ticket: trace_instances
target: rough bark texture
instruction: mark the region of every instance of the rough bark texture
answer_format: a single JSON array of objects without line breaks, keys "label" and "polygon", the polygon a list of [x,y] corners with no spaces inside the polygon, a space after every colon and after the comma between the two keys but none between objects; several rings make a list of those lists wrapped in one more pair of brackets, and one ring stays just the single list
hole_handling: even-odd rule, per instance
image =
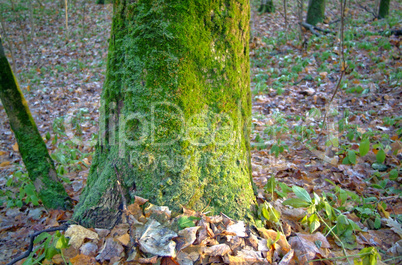
[{"label": "rough bark texture", "polygon": [[389,12],[390,0],[382,0],[380,1],[379,12],[379,18],[384,18],[389,15]]},{"label": "rough bark texture", "polygon": [[254,198],[250,168],[249,142],[251,107],[249,60],[249,0],[210,1],[182,0],[150,0],[137,1],[115,0],[106,77],[101,100],[100,137],[85,189],[76,208],[74,218],[84,226],[111,227],[119,218],[123,200],[117,183],[119,179],[128,204],[136,195],[149,199],[151,203],[169,206],[175,213],[184,207],[216,213],[223,212],[238,219],[247,215]]},{"label": "rough bark texture", "polygon": [[258,11],[264,13],[264,12],[271,13],[275,12],[275,7],[273,1],[274,0],[261,0],[261,3],[259,8]]},{"label": "rough bark texture", "polygon": [[65,209],[70,207],[70,200],[62,185],[58,180],[52,159],[50,157],[45,144],[38,130],[30,112],[26,101],[20,89],[8,62],[0,39],[0,98],[8,116],[11,128],[15,134],[19,148],[20,153],[29,175],[43,203],[46,208],[61,209]]},{"label": "rough bark texture", "polygon": [[318,23],[322,22],[324,20],[325,12],[325,0],[310,0],[309,2],[307,14],[306,22],[314,26],[315,25]]}]

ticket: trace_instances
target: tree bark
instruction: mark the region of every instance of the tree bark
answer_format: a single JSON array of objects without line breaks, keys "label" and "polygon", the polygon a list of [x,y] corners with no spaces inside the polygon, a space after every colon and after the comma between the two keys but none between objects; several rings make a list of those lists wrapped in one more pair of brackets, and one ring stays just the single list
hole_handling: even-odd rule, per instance
[{"label": "tree bark", "polygon": [[268,13],[274,13],[275,11],[275,7],[273,1],[274,0],[261,0],[261,2],[260,6],[258,10],[259,12],[263,13],[267,12]]},{"label": "tree bark", "polygon": [[0,37],[0,98],[3,104],[9,119],[10,125],[16,137],[20,153],[29,175],[41,200],[46,208],[61,209],[65,209],[70,208],[70,200],[62,184],[58,180],[52,159],[50,157],[45,144],[38,130],[30,112],[26,101],[22,93],[11,69],[5,54]]},{"label": "tree bark", "polygon": [[307,14],[306,22],[314,26],[318,23],[322,22],[324,20],[325,12],[325,0],[310,0],[309,2]]},{"label": "tree bark", "polygon": [[173,212],[178,212],[182,206],[200,211],[209,211],[213,214],[223,212],[232,217],[237,218],[246,216],[254,199],[251,175],[249,144],[251,105],[249,59],[249,0],[229,0],[217,2],[188,0],[182,1],[143,0],[137,1],[115,0],[113,21],[109,47],[106,79],[101,98],[100,137],[85,189],[75,210],[74,219],[85,226],[94,227],[112,227],[120,218],[123,201],[132,202],[135,195],[150,199],[151,203],[169,206]]},{"label": "tree bark", "polygon": [[390,14],[389,13],[390,0],[382,0],[380,1],[379,10],[379,18],[381,19],[386,17]]}]

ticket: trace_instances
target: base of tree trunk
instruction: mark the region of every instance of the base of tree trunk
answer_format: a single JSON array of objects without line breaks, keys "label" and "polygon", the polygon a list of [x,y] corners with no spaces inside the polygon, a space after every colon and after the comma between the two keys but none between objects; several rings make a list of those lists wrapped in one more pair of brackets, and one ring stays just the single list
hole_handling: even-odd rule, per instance
[{"label": "base of tree trunk", "polygon": [[306,23],[307,23],[314,26],[318,23],[319,23],[323,22],[325,15],[325,0],[310,0],[307,13]]},{"label": "base of tree trunk", "polygon": [[275,12],[275,8],[274,4],[272,0],[262,0],[259,8],[258,11],[262,13],[273,13]]},{"label": "base of tree trunk", "polygon": [[379,8],[379,13],[378,17],[381,19],[386,17],[390,14],[389,13],[390,0],[381,0]]}]

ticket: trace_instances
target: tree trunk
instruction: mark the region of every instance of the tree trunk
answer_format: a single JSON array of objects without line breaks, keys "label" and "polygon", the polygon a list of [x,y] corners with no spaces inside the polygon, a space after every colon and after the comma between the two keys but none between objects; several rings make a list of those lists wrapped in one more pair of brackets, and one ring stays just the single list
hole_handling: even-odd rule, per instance
[{"label": "tree trunk", "polygon": [[390,0],[382,0],[380,1],[379,12],[379,18],[381,19],[386,17],[387,15],[388,17],[389,12]]},{"label": "tree trunk", "polygon": [[313,25],[313,26],[323,21],[324,20],[325,12],[325,0],[310,0],[309,2],[307,14],[306,23]]},{"label": "tree trunk", "polygon": [[99,139],[86,187],[75,210],[74,218],[83,225],[94,227],[111,227],[119,220],[124,201],[131,203],[136,195],[149,199],[151,203],[168,206],[176,213],[183,207],[201,211],[209,211],[213,214],[223,212],[234,218],[245,217],[254,199],[250,167],[249,143],[251,106],[249,60],[249,0],[230,0],[214,2],[198,2],[193,0],[177,1],[137,1],[115,0],[113,21],[109,49],[106,79],[102,94]]},{"label": "tree trunk", "polygon": [[259,12],[263,13],[268,12],[266,13],[271,13],[275,12],[275,7],[273,1],[274,0],[261,0],[261,2],[260,6],[258,10]]},{"label": "tree trunk", "polygon": [[19,148],[20,153],[29,175],[38,193],[41,200],[46,208],[61,209],[65,209],[70,207],[70,200],[62,185],[58,180],[52,159],[50,157],[45,144],[38,130],[30,112],[26,101],[16,81],[5,54],[0,37],[0,98],[3,104],[9,119],[11,128],[15,134]]}]

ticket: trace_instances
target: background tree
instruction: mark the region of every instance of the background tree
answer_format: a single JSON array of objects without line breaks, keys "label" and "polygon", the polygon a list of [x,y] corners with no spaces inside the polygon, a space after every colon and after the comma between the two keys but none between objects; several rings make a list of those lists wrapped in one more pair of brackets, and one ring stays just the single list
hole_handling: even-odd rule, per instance
[{"label": "background tree", "polygon": [[388,16],[389,12],[390,0],[382,0],[380,1],[379,10],[379,18],[386,18],[384,17]]},{"label": "background tree", "polygon": [[306,23],[313,25],[315,25],[323,21],[325,16],[325,0],[310,0],[309,2],[307,14]]},{"label": "background tree", "polygon": [[59,182],[53,162],[49,155],[45,144],[38,130],[30,112],[26,101],[20,89],[5,55],[0,37],[0,98],[3,104],[10,122],[10,126],[15,134],[19,148],[20,153],[29,175],[38,193],[39,197],[46,208],[58,208],[65,209],[70,207],[70,200],[61,182]]},{"label": "background tree", "polygon": [[137,1],[115,0],[106,77],[101,99],[100,137],[87,183],[75,211],[74,218],[85,226],[108,227],[113,226],[120,216],[119,210],[126,201],[131,202],[136,195],[149,199],[152,203],[169,206],[173,211],[179,211],[182,206],[201,211],[205,210],[214,213],[224,212],[232,217],[242,217],[246,215],[254,198],[251,182],[249,143],[249,126],[251,111],[251,101],[249,63],[249,0],[232,0],[217,2],[187,0],[179,1]]},{"label": "background tree", "polygon": [[261,3],[259,8],[258,11],[264,13],[264,12],[271,13],[275,12],[275,7],[273,1],[274,0],[261,0]]}]

